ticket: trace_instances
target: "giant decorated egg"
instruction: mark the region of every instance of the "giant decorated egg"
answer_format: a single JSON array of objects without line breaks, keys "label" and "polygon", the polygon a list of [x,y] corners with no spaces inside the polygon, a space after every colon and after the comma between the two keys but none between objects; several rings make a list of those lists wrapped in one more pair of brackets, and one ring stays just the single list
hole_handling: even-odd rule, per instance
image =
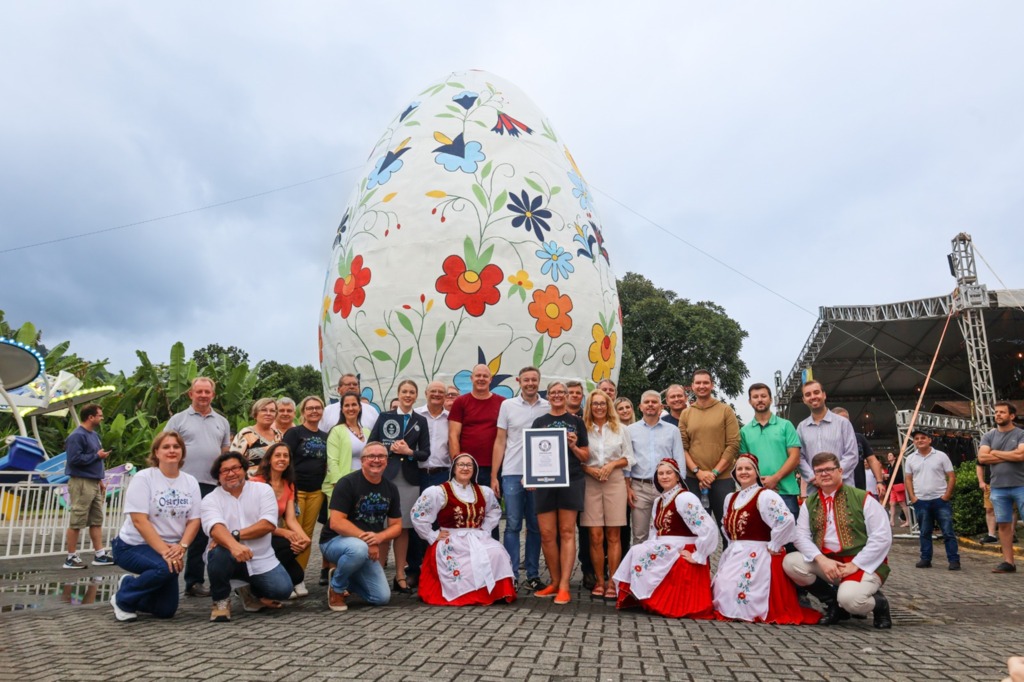
[{"label": "giant decorated egg", "polygon": [[518,391],[514,377],[522,367],[532,365],[541,369],[542,381],[579,379],[587,386],[618,375],[621,352],[620,316],[616,284],[593,196],[566,143],[540,109],[515,86],[485,71],[456,72],[426,88],[398,111],[373,148],[338,226],[327,270],[319,327],[320,358],[326,395],[334,396],[340,375],[352,372],[360,377],[365,397],[384,408],[404,378],[415,379],[422,393],[427,382],[437,379],[469,391],[469,374],[476,364],[488,364],[493,375],[492,390],[507,397]]}]

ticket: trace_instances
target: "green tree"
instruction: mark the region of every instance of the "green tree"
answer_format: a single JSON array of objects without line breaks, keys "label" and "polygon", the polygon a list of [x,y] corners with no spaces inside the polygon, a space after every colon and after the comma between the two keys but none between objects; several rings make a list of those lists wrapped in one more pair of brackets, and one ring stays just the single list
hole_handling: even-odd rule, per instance
[{"label": "green tree", "polygon": [[688,384],[694,370],[704,368],[711,372],[718,392],[733,399],[742,393],[744,379],[750,374],[740,355],[743,341],[748,335],[719,305],[708,301],[693,302],[681,298],[673,291],[659,288],[642,275],[630,272],[617,282],[622,314],[623,355],[619,381],[619,392],[636,400],[647,389],[661,390],[674,383]]},{"label": "green tree", "polygon": [[213,343],[193,352],[193,359],[201,375],[207,368],[213,366],[221,366],[226,361],[231,366],[249,363],[249,356],[247,352],[235,346],[224,347],[219,344]]},{"label": "green tree", "polygon": [[321,373],[309,364],[296,367],[271,360],[263,362],[260,369],[260,379],[265,380],[271,376],[276,376],[274,396],[286,396],[298,401],[309,395],[321,395],[323,391]]}]

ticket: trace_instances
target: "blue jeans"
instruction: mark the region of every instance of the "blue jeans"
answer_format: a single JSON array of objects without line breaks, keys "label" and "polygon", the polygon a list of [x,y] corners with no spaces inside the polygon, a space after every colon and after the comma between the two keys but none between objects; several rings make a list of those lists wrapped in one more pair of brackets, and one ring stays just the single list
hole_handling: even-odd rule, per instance
[{"label": "blue jeans", "polygon": [[147,544],[131,545],[116,537],[111,544],[115,564],[129,572],[137,575],[124,578],[116,594],[117,606],[125,611],[133,613],[148,613],[159,618],[171,618],[176,611],[179,603],[178,574],[169,571],[166,561]]},{"label": "blue jeans", "polygon": [[358,595],[371,605],[386,605],[390,600],[391,592],[382,567],[377,560],[369,558],[369,547],[364,541],[354,537],[337,536],[321,546],[321,551],[325,560],[336,566],[331,579],[330,588],[339,593],[347,590]]},{"label": "blue jeans", "polygon": [[789,495],[780,493],[780,496],[793,516],[794,520],[798,519],[800,508],[798,495]]},{"label": "blue jeans", "polygon": [[1017,487],[999,488],[994,487],[990,489],[990,499],[992,503],[997,523],[1001,524],[1013,522],[1013,507],[1017,507],[1020,517],[1024,519],[1024,486],[1015,486]]},{"label": "blue jeans", "polygon": [[919,525],[920,533],[921,560],[929,562],[932,560],[933,548],[932,534],[936,520],[943,534],[947,558],[950,563],[959,563],[958,544],[953,526],[952,505],[940,498],[926,500],[918,499],[913,505]]},{"label": "blue jeans", "polygon": [[213,602],[229,598],[231,591],[231,579],[247,582],[256,596],[275,600],[288,600],[293,589],[293,582],[287,571],[279,562],[273,569],[257,575],[249,575],[246,563],[236,561],[227,548],[218,546],[207,553],[207,571],[210,581],[210,589]]},{"label": "blue jeans", "polygon": [[513,577],[518,580],[520,559],[520,535],[524,520],[526,525],[525,569],[527,579],[539,577],[539,560],[541,548],[541,540],[534,503],[533,493],[526,490],[522,483],[522,476],[510,475],[501,477],[502,494],[505,502],[506,522],[503,540],[503,544],[511,560]]}]

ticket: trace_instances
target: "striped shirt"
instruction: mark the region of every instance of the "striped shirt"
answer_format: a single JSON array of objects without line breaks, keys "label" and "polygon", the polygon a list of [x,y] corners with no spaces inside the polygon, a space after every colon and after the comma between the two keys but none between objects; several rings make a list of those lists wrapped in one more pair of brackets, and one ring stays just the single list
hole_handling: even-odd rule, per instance
[{"label": "striped shirt", "polygon": [[801,451],[800,470],[804,480],[809,481],[814,478],[811,462],[815,455],[822,452],[829,452],[838,456],[843,472],[844,484],[854,486],[854,476],[860,461],[856,438],[852,423],[847,419],[827,410],[825,416],[819,421],[815,423],[813,415],[806,418],[797,426],[797,433],[800,439]]}]

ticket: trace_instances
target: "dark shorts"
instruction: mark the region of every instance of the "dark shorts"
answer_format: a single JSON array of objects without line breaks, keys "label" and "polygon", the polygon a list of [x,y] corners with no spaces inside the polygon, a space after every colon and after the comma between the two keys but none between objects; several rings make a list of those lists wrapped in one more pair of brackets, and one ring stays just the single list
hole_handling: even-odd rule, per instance
[{"label": "dark shorts", "polygon": [[551,488],[537,488],[534,492],[535,509],[537,514],[552,512],[558,510],[570,510],[582,512],[584,508],[585,486],[585,479],[570,480],[569,487]]}]

